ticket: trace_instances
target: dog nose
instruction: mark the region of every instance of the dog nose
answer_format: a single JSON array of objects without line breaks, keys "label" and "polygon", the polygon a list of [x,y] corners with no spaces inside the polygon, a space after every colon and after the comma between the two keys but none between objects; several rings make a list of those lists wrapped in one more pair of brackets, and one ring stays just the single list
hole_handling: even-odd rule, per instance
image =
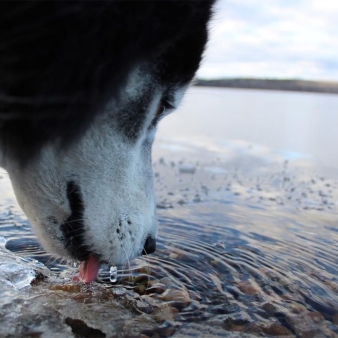
[{"label": "dog nose", "polygon": [[150,236],[148,236],[145,242],[144,247],[142,253],[142,255],[146,255],[155,252],[156,248],[156,239],[154,237]]}]

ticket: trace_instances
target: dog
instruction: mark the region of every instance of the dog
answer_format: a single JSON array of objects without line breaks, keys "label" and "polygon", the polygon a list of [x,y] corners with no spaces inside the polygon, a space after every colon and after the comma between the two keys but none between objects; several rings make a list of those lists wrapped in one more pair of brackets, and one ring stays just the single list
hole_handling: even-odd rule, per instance
[{"label": "dog", "polygon": [[194,1],[47,1],[1,2],[0,45],[0,164],[9,174],[18,203],[27,216],[42,246],[55,255],[81,262],[79,280],[86,282],[94,281],[102,262],[112,265],[121,264],[140,255],[154,253],[156,246],[157,224],[151,158],[151,149],[158,122],[176,108],[199,67],[208,36],[208,23],[212,15],[214,0]]}]

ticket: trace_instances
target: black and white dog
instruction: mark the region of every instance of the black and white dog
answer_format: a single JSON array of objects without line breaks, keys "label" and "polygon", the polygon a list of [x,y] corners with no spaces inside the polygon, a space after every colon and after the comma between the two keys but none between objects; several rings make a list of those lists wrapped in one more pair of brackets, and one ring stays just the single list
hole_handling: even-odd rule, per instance
[{"label": "black and white dog", "polygon": [[45,249],[57,255],[82,262],[80,269],[80,279],[88,283],[95,279],[100,263],[118,264],[144,253],[154,252],[157,227],[151,161],[151,150],[157,123],[176,107],[199,66],[207,38],[207,25],[211,15],[214,0],[156,1],[46,1],[0,2],[0,165],[8,171],[18,202],[27,215],[40,241]]}]

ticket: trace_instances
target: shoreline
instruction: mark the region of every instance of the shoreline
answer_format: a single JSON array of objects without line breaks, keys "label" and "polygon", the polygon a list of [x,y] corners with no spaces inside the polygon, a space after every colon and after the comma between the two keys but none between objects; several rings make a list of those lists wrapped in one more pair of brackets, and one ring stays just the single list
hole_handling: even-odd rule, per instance
[{"label": "shoreline", "polygon": [[338,94],[338,82],[311,81],[307,80],[288,80],[266,79],[242,78],[230,78],[228,79],[215,79],[211,80],[197,79],[195,81],[194,86],[221,87],[226,88],[251,89],[274,90],[289,91],[306,92],[321,93],[334,94]]}]

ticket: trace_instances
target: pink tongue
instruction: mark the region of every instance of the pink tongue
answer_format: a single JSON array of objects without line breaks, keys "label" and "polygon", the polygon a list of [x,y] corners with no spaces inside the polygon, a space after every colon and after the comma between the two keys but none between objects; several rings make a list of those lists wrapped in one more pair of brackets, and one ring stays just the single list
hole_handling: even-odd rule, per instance
[{"label": "pink tongue", "polygon": [[92,282],[96,278],[100,265],[99,261],[93,256],[90,256],[87,260],[82,262],[79,268],[79,277],[78,275],[79,280],[83,282],[88,283]]}]

